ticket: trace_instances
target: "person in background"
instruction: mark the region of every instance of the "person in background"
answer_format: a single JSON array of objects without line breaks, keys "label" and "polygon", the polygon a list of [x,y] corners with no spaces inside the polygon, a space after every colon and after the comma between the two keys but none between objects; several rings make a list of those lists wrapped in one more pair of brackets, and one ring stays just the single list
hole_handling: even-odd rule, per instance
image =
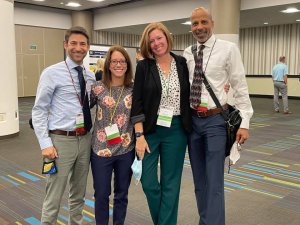
[{"label": "person in background", "polygon": [[[188,69],[184,58],[171,53],[173,42],[169,30],[161,23],[151,23],[144,30],[142,35],[140,47],[142,55],[144,59],[138,62],[135,75],[133,94],[133,102],[131,114],[131,120],[135,127],[136,143],[136,151],[140,159],[142,159],[142,176],[141,181],[144,192],[146,195],[152,219],[154,225],[173,225],[177,224],[178,206],[182,172],[187,143],[187,134],[191,129],[191,117],[189,103],[189,86]],[[158,160],[160,160],[160,177],[158,180]]]},{"label": "person in background", "polygon": [[139,63],[137,62],[143,59],[143,57],[141,54],[141,52],[139,49],[136,53],[136,63]]},{"label": "person in background", "polygon": [[227,97],[226,88],[223,88],[228,80],[232,89],[236,108],[239,109],[242,118],[242,122],[240,128],[237,133],[237,141],[241,144],[248,139],[249,122],[253,112],[249,96],[242,59],[238,48],[234,43],[218,39],[213,33],[214,22],[210,13],[204,7],[193,9],[191,17],[191,29],[194,37],[197,41],[196,48],[190,46],[184,50],[183,56],[186,58],[189,71],[189,75],[191,87],[190,103],[192,114],[192,131],[189,137],[189,154],[193,175],[197,205],[200,218],[199,225],[225,225],[225,219],[224,180],[224,167],[226,144],[226,127],[224,119],[220,113],[221,109],[216,107],[214,102],[202,81],[203,74],[207,79],[216,96],[225,110],[227,109]]},{"label": "person in background", "polygon": [[272,76],[274,87],[274,108],[275,112],[279,113],[279,93],[281,93],[283,102],[283,113],[286,114],[290,114],[293,112],[289,111],[288,104],[288,92],[287,88],[288,74],[288,68],[286,64],[285,65],[286,60],[286,56],[280,56],[279,59],[279,63],[274,66],[272,70]]},{"label": "person in background", "polygon": [[130,116],[132,101],[133,75],[131,63],[128,53],[123,47],[117,45],[109,48],[104,66],[103,77],[101,81],[97,81],[95,85],[93,85],[91,95],[91,103],[96,105],[96,115],[92,140],[92,146],[91,165],[94,185],[95,209],[95,217],[97,225],[108,225],[109,221],[109,197],[111,194],[111,185],[112,173],[114,173],[114,190],[113,213],[113,225],[124,225],[128,201],[128,191],[132,175],[131,166],[134,160],[135,155],[134,146],[134,138],[133,125],[130,120]]},{"label": "person in background", "polygon": [[83,66],[83,60],[89,49],[89,37],[87,31],[81,27],[73,27],[66,31],[64,45],[64,47],[68,55],[65,61],[60,62],[47,68],[42,72],[38,86],[35,102],[32,112],[32,120],[35,132],[41,148],[41,153],[46,161],[55,161],[58,173],[46,175],[46,195],[43,204],[41,222],[44,225],[51,225],[56,224],[62,197],[68,182],[69,184],[69,220],[68,224],[76,225],[82,224],[83,218],[82,212],[83,210],[87,178],[89,170],[91,146],[91,133],[89,132],[92,126],[89,104],[89,95],[91,86],[95,81],[94,74],[88,70]]},{"label": "person in background", "polygon": [[95,75],[96,81],[98,81],[102,79],[103,69],[104,71],[104,65],[105,59],[101,58],[100,57],[97,61],[95,69]]}]

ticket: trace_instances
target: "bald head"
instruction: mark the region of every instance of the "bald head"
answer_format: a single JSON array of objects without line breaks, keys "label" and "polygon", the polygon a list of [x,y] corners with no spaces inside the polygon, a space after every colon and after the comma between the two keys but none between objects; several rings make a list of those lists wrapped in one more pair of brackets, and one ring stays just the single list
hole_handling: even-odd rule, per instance
[{"label": "bald head", "polygon": [[198,7],[200,8],[196,8],[192,11],[191,18],[191,28],[193,35],[198,42],[202,44],[206,42],[212,35],[212,30],[214,26],[214,21],[213,23],[212,17],[208,10],[203,7]]},{"label": "bald head", "polygon": [[197,7],[199,8],[196,8],[193,10],[190,18],[191,18],[195,15],[196,15],[200,13],[204,15],[205,13],[209,19],[212,20],[212,17],[210,13],[206,8],[202,7]]}]

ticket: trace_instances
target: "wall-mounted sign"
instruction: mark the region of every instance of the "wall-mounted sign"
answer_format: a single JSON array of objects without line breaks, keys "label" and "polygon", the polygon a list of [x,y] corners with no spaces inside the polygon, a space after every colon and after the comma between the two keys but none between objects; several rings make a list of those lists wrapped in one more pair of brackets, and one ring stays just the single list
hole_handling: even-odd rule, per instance
[{"label": "wall-mounted sign", "polygon": [[29,50],[37,51],[37,45],[35,44],[30,44],[29,46]]}]

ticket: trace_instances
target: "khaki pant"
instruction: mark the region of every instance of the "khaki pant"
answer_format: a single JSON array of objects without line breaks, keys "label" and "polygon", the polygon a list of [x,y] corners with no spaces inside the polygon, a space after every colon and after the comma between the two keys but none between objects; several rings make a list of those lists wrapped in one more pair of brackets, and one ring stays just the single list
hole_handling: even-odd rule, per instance
[{"label": "khaki pant", "polygon": [[84,200],[86,189],[87,175],[88,177],[91,148],[91,134],[89,133],[83,136],[70,136],[56,135],[52,134],[50,135],[54,146],[58,152],[58,157],[56,160],[57,174],[47,175],[46,180],[46,195],[43,204],[41,221],[43,225],[55,225],[58,216],[61,200],[68,181],[69,183],[69,225],[77,225],[81,224],[83,219],[82,212],[84,204]]}]

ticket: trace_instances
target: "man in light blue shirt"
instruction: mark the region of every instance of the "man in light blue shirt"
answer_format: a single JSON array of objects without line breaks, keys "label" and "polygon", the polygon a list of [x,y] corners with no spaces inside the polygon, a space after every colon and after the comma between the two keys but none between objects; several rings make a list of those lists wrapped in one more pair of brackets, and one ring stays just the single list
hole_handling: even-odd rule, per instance
[{"label": "man in light blue shirt", "polygon": [[279,63],[274,66],[272,71],[272,75],[274,86],[274,108],[275,112],[279,113],[279,93],[281,93],[283,101],[283,113],[286,114],[291,114],[288,107],[288,103],[287,86],[287,80],[288,68],[284,61],[286,60],[285,56],[280,56],[279,61]]},{"label": "man in light blue shirt", "polygon": [[66,60],[58,63],[47,68],[42,72],[37,91],[35,103],[32,112],[32,118],[34,129],[42,151],[42,155],[45,162],[55,161],[57,169],[57,173],[53,174],[47,174],[46,181],[46,195],[43,204],[41,220],[43,225],[52,225],[56,223],[62,197],[67,184],[69,182],[69,220],[68,224],[76,225],[82,223],[82,212],[84,204],[84,199],[90,159],[91,145],[91,117],[88,105],[91,86],[95,81],[94,74],[83,67],[83,60],[89,49],[89,37],[86,30],[81,27],[73,27],[66,31],[64,46],[68,56]]}]

